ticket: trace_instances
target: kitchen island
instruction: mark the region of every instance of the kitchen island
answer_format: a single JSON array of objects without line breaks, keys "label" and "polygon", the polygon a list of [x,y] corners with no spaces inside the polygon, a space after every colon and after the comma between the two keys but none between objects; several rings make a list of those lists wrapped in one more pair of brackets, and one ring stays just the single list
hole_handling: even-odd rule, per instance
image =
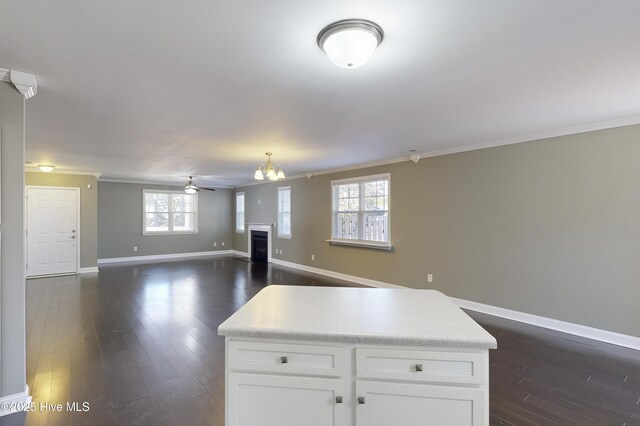
[{"label": "kitchen island", "polygon": [[274,284],[264,289],[221,325],[218,333],[226,337],[226,360],[225,369],[226,391],[226,426],[358,426],[488,425],[489,409],[488,351],[497,347],[497,341],[440,292],[430,290],[279,286]]}]

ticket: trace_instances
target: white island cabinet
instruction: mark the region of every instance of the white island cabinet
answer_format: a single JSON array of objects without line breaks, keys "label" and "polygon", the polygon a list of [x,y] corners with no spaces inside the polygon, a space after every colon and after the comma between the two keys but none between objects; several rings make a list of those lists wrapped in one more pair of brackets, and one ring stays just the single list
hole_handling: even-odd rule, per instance
[{"label": "white island cabinet", "polygon": [[218,333],[226,337],[226,426],[424,426],[429,425],[476,426],[489,425],[488,350],[496,347],[496,340],[441,293],[431,290],[275,286],[264,289],[220,326]]}]

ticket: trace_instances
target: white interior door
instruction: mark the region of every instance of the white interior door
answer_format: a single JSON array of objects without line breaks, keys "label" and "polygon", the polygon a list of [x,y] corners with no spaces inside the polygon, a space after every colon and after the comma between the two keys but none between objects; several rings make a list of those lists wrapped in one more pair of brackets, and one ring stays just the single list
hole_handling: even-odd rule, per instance
[{"label": "white interior door", "polygon": [[73,273],[77,273],[78,243],[78,211],[79,192],[77,188],[39,188],[27,187],[27,277],[43,275]]}]

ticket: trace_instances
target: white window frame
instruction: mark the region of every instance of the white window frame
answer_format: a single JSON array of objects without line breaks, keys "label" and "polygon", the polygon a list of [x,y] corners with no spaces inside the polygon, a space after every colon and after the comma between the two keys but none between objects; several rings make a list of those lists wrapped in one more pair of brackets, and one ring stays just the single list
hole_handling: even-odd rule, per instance
[{"label": "white window frame", "polygon": [[[246,197],[245,192],[236,192],[235,197],[235,227],[236,232],[241,234],[245,233],[246,203]],[[238,213],[239,215],[238,206],[238,200],[241,195],[242,199],[242,220],[238,224]]]},{"label": "white window frame", "polygon": [[[331,193],[331,239],[326,241],[332,244],[354,246],[387,250],[391,250],[393,247],[391,243],[391,184],[390,173],[381,174],[336,180],[332,180],[330,189]],[[335,187],[340,185],[357,183],[361,185],[360,192],[360,210],[357,212],[360,217],[364,212],[363,208],[364,192],[361,187],[364,182],[387,180],[388,184],[387,209],[388,222],[387,237],[387,242],[380,242],[368,240],[363,240],[341,239],[335,237],[335,216],[337,199],[336,194]]]},{"label": "white window frame", "polygon": [[[169,190],[164,190],[144,189],[143,192],[142,202],[143,206],[143,235],[173,235],[196,234],[198,233],[198,218],[199,214],[198,207],[198,193],[192,194],[187,194],[183,191]],[[168,194],[171,199],[171,194],[190,195],[193,197],[194,230],[190,231],[173,231],[173,215],[172,204],[170,201],[168,215],[169,218],[168,231],[147,231],[147,221],[146,200],[146,193]]]},{"label": "white window frame", "polygon": [[[285,187],[278,187],[277,208],[277,216],[278,220],[277,225],[277,238],[292,239],[292,195],[291,186],[287,186]],[[281,205],[280,196],[284,192],[289,192],[289,234],[281,233],[282,213],[285,213],[280,210]]]}]

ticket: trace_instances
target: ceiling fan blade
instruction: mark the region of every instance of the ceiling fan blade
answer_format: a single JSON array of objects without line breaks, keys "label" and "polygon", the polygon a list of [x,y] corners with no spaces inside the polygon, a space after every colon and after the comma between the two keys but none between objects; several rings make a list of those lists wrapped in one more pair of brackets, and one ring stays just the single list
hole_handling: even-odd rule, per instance
[{"label": "ceiling fan blade", "polygon": [[189,180],[187,182],[185,186],[185,189],[189,188],[194,190],[198,193],[201,189],[211,191],[215,191],[215,189],[211,188],[209,188],[201,187],[194,183],[193,178],[193,176],[189,176]]}]

